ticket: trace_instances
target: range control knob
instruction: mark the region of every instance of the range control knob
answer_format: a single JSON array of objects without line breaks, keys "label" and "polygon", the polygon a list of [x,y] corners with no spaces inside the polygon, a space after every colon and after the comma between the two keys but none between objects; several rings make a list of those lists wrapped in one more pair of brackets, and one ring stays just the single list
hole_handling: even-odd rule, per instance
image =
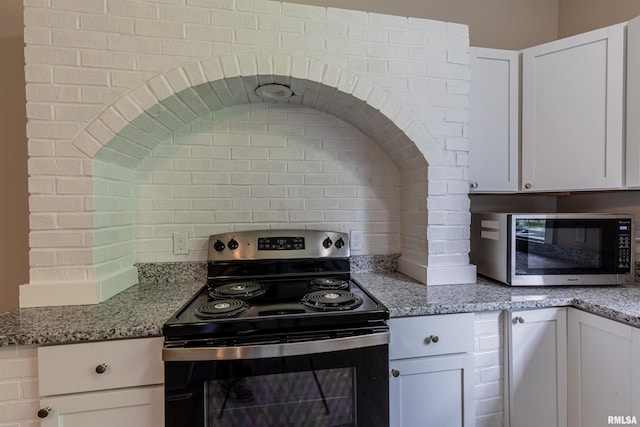
[{"label": "range control knob", "polygon": [[222,241],[218,240],[214,243],[213,248],[218,252],[220,252],[225,249],[225,245]]},{"label": "range control knob", "polygon": [[343,247],[345,243],[343,239],[341,238],[339,238],[335,243],[335,247],[339,249]]},{"label": "range control knob", "polygon": [[238,243],[235,239],[231,239],[227,244],[227,245],[230,250],[234,250],[238,248],[239,244]]},{"label": "range control knob", "polygon": [[333,243],[331,239],[328,236],[322,243],[323,247],[327,249],[331,247]]}]

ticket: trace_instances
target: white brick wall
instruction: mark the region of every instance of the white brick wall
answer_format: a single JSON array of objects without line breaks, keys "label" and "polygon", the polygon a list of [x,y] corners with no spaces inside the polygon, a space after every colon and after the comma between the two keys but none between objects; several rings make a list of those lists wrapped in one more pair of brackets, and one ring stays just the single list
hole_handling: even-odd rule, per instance
[{"label": "white brick wall", "polygon": [[475,381],[476,387],[475,391],[476,399],[475,405],[476,411],[476,427],[499,427],[503,425],[504,394],[504,338],[501,311],[475,313]]},{"label": "white brick wall", "polygon": [[15,347],[0,347],[0,427],[39,427],[40,423],[36,415],[39,407],[37,376],[37,355],[36,348],[31,346],[17,346]]},{"label": "white brick wall", "polygon": [[[28,133],[30,161],[32,285],[38,285],[38,293],[57,293],[54,285],[92,288],[90,301],[68,298],[68,303],[95,303],[129,285],[135,260],[180,260],[171,254],[168,238],[172,230],[186,228],[195,237],[189,259],[202,258],[205,233],[239,227],[318,227],[363,228],[367,254],[401,251],[403,271],[427,283],[472,281],[475,272],[468,263],[468,219],[466,134],[469,72],[467,27],[456,24],[262,0],[188,0],[183,6],[159,0],[112,0],[89,2],[68,0],[51,2],[26,1],[25,16]],[[289,84],[295,93],[284,115],[277,109],[246,107],[247,122],[227,119],[236,105],[259,102],[252,90],[260,83],[274,81]],[[21,304],[25,306],[67,298],[30,300],[36,289],[26,286]],[[356,164],[356,174],[341,173],[336,164]],[[358,149],[337,149],[343,141],[359,140]],[[327,126],[325,112],[340,119],[339,125]],[[293,110],[298,104],[318,110],[319,114]],[[198,119],[210,128],[203,132],[192,130]],[[169,152],[176,145],[191,152]],[[317,122],[303,123],[294,118],[308,118]],[[314,149],[303,145],[318,140]],[[239,195],[221,195],[234,189]],[[374,179],[376,172],[386,180]]]},{"label": "white brick wall", "polygon": [[[352,229],[364,230],[366,253],[391,254],[400,252],[402,176],[395,163],[369,138],[350,125],[330,115],[311,108],[284,105],[252,104],[228,108],[199,119],[168,141],[159,144],[139,165],[137,174],[138,190],[138,260],[143,262],[205,259],[208,235],[219,232],[251,228],[286,227],[327,227],[346,232]],[[190,255],[173,256],[171,237],[175,231],[188,231],[190,238]]]}]

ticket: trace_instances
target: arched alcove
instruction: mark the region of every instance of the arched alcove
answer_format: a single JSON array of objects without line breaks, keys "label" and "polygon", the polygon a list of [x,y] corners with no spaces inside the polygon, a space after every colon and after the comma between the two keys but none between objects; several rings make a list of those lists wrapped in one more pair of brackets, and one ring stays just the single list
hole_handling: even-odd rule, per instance
[{"label": "arched alcove", "polygon": [[[394,164],[395,195],[398,220],[396,245],[404,262],[418,266],[427,265],[427,234],[428,156],[443,158],[442,149],[418,120],[389,92],[341,68],[305,57],[245,54],[219,57],[182,65],[149,79],[105,109],[74,140],[72,144],[90,158],[93,187],[91,212],[94,218],[92,245],[86,249],[91,252],[93,275],[103,294],[107,296],[135,282],[135,264],[145,232],[139,228],[139,205],[136,199],[141,183],[136,181],[136,168],[160,145],[182,133],[204,118],[212,121],[226,110],[265,103],[254,91],[261,85],[275,83],[291,88],[292,96],[282,101],[289,108],[310,109],[331,117],[355,129]],[[275,221],[261,223],[261,227],[308,227],[321,221]],[[172,229],[174,218],[158,216],[157,221],[166,221],[165,233]],[[164,234],[162,244],[169,245],[171,234]],[[206,236],[195,235],[202,245]],[[201,250],[191,255],[202,258]],[[245,220],[239,227],[251,227]],[[185,260],[184,256],[172,260]]]}]

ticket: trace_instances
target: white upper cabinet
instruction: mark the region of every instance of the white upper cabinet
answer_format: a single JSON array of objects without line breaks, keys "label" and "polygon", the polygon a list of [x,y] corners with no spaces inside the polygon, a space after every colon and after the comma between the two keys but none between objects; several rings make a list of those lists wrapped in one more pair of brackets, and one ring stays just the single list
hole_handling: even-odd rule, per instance
[{"label": "white upper cabinet", "polygon": [[518,170],[519,148],[519,51],[514,51],[473,47],[471,51],[470,127],[469,170],[470,192],[518,192],[519,174]]},{"label": "white upper cabinet", "polygon": [[627,145],[627,149],[626,178],[628,187],[640,187],[640,16],[628,22],[627,34],[627,133],[626,137]]},{"label": "white upper cabinet", "polygon": [[522,191],[542,191],[608,189],[622,188],[624,184],[624,159],[625,47],[625,23],[623,23],[522,50]]}]

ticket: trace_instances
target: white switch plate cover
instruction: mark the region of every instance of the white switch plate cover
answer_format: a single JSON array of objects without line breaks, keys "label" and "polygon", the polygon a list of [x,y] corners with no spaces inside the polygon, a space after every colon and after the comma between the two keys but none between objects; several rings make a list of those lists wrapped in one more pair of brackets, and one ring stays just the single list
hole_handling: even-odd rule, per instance
[{"label": "white switch plate cover", "polygon": [[350,230],[350,249],[353,250],[363,250],[363,234],[361,230]]},{"label": "white switch plate cover", "polygon": [[173,235],[173,253],[177,255],[184,255],[189,253],[188,240],[188,232],[174,232]]}]

